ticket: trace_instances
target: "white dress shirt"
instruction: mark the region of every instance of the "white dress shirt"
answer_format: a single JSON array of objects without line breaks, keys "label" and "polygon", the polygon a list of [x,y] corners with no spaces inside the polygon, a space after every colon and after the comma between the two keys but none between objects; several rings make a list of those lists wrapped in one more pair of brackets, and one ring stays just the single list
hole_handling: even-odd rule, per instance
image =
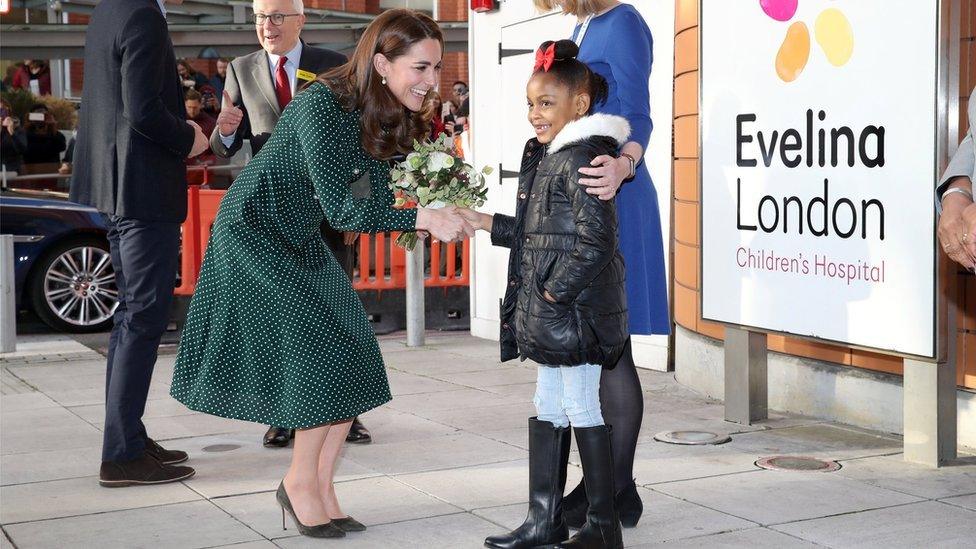
[{"label": "white dress shirt", "polygon": [[[284,65],[284,68],[288,78],[292,95],[294,98],[297,82],[297,73],[303,46],[300,39],[294,48],[285,54],[287,60]],[[270,71],[269,75],[274,86],[278,62],[281,56],[269,53],[267,53]],[[234,141],[234,135],[226,136],[220,134],[221,141],[226,147],[230,148]]]}]

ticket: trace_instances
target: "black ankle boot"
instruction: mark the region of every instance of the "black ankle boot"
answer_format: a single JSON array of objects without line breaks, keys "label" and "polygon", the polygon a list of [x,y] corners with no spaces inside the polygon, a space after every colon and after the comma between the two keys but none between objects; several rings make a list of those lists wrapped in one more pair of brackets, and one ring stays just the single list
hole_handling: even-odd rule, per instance
[{"label": "black ankle boot", "polygon": [[613,477],[613,466],[610,441],[610,429],[606,425],[586,428],[574,428],[582,466],[588,504],[587,520],[576,535],[557,547],[568,549],[622,549],[623,545],[619,518],[615,506],[615,495]]},{"label": "black ankle boot", "polygon": [[[638,523],[643,511],[643,505],[634,480],[617,493],[615,499],[616,508],[623,528],[634,528]],[[563,498],[563,513],[564,519],[570,528],[579,529],[585,523],[588,509],[585,486],[582,480],[575,489]]]},{"label": "black ankle boot", "polygon": [[488,537],[485,541],[485,547],[497,549],[524,549],[554,545],[568,538],[568,529],[562,517],[561,502],[566,480],[567,465],[571,441],[569,428],[555,428],[551,422],[540,421],[536,418],[529,418],[529,479],[530,489],[528,514],[523,524],[513,531],[506,534]]}]

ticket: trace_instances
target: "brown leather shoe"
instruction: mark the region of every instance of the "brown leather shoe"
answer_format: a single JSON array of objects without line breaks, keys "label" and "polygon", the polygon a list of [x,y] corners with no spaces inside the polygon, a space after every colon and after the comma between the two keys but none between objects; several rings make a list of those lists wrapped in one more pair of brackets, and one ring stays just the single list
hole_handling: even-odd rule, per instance
[{"label": "brown leather shoe", "polygon": [[133,485],[146,485],[170,483],[187,479],[195,475],[195,470],[189,467],[165,465],[148,455],[144,455],[134,460],[122,462],[101,462],[99,484],[104,487],[121,487]]},{"label": "brown leather shoe", "polygon": [[151,439],[147,438],[146,441],[145,453],[165,465],[172,465],[184,462],[188,460],[188,453],[177,450],[167,450]]}]

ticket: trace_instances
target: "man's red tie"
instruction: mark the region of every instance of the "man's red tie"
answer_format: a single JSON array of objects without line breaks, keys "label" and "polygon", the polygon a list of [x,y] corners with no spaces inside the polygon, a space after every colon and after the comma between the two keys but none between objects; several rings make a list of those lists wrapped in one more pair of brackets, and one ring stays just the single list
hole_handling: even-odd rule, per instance
[{"label": "man's red tie", "polygon": [[280,109],[284,110],[285,106],[289,103],[292,97],[291,86],[285,69],[286,57],[282,55],[278,61],[275,76],[275,91]]}]

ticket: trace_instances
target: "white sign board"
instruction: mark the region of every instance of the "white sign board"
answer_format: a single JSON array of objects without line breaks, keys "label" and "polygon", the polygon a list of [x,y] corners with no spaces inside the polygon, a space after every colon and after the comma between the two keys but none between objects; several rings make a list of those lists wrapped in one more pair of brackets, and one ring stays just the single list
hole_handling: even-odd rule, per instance
[{"label": "white sign board", "polygon": [[701,0],[702,317],[758,330],[798,335],[908,355],[934,357],[935,285],[934,189],[936,173],[938,21],[938,0],[771,0],[751,1]]}]

